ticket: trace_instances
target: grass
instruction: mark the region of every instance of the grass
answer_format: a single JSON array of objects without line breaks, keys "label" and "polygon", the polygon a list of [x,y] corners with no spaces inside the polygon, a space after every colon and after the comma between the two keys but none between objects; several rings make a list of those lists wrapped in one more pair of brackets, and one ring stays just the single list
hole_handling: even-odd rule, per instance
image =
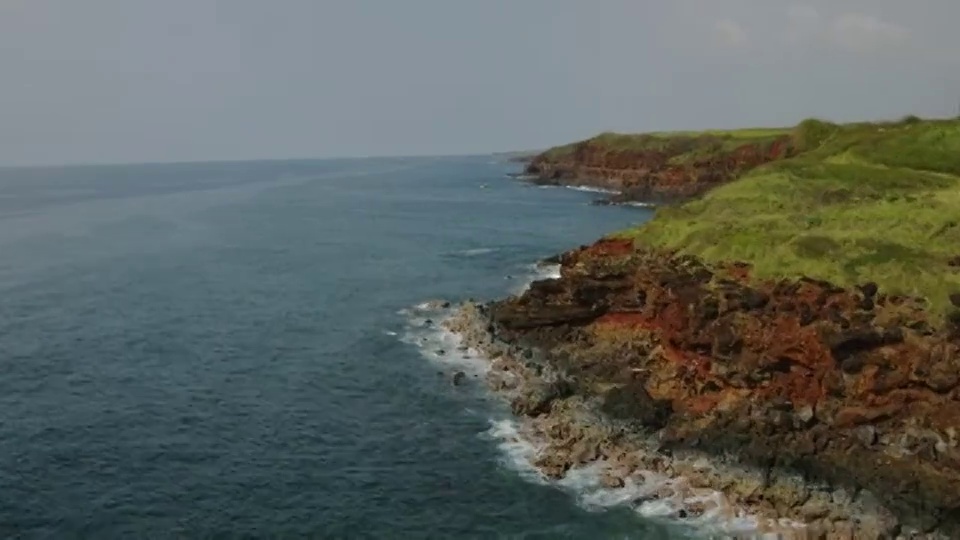
[{"label": "grass", "polygon": [[570,156],[580,147],[586,145],[601,147],[610,152],[645,152],[650,151],[665,152],[671,156],[671,162],[679,164],[691,159],[708,156],[714,153],[730,151],[742,145],[753,143],[769,143],[790,133],[790,129],[758,129],[714,130],[695,132],[661,132],[637,134],[625,134],[609,132],[602,133],[590,139],[549,149],[542,155],[548,159],[557,160]]},{"label": "grass", "polygon": [[908,117],[898,122],[837,125],[814,120],[803,122],[792,131],[796,145],[804,151],[795,157],[758,167],[738,180],[715,189],[702,198],[680,206],[660,208],[653,220],[637,228],[617,233],[641,243],[698,255],[709,261],[740,260],[753,264],[755,276],[772,278],[810,276],[849,286],[873,280],[884,292],[924,297],[933,316],[940,317],[953,310],[947,296],[960,290],[960,273],[946,263],[960,251],[960,120],[922,120]]}]

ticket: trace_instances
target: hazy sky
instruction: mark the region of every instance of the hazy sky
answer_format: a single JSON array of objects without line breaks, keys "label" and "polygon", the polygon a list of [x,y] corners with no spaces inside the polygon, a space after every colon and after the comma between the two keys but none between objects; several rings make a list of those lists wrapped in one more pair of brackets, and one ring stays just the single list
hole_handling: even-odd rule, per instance
[{"label": "hazy sky", "polygon": [[960,99],[960,0],[937,0],[521,0],[0,0],[0,164],[116,162],[462,153],[535,148],[587,137],[603,130],[629,131],[792,124],[807,115],[839,120],[955,113]]}]

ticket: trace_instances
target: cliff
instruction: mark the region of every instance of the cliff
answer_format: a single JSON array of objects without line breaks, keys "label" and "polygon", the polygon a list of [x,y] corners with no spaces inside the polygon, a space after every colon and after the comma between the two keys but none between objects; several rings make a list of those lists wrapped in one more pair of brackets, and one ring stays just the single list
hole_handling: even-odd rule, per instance
[{"label": "cliff", "polygon": [[[592,425],[612,424],[585,460],[613,460],[619,486],[638,464],[679,474],[675,457],[685,451],[746,468],[747,486],[732,473],[695,476],[703,486],[726,492],[733,502],[773,519],[790,518],[809,525],[812,538],[960,538],[960,121],[906,121],[842,125],[807,120],[789,134],[686,162],[680,183],[668,182],[678,147],[709,136],[685,136],[662,144],[671,149],[654,152],[597,150],[596,143],[581,143],[530,164],[549,178],[596,173],[604,185],[672,195],[706,194],[681,206],[660,208],[653,221],[561,255],[561,278],[535,282],[527,292],[483,307],[483,323],[493,339],[516,348],[502,355],[520,359],[510,368],[531,380],[551,372],[551,391],[515,394],[513,410],[544,425],[584,425],[583,410],[596,412]],[[540,432],[553,442],[538,464],[547,476],[560,476],[584,461],[582,432],[550,427]],[[639,434],[652,435],[659,458],[624,462],[638,447],[621,442]],[[656,465],[674,455],[671,465]]]},{"label": "cliff", "polygon": [[743,130],[694,134],[676,133],[629,135],[608,133],[570,145],[553,148],[534,157],[527,165],[524,173],[542,184],[593,186],[620,192],[617,201],[667,202],[691,198],[729,181],[762,164],[791,156],[798,150],[789,130],[765,130]]}]

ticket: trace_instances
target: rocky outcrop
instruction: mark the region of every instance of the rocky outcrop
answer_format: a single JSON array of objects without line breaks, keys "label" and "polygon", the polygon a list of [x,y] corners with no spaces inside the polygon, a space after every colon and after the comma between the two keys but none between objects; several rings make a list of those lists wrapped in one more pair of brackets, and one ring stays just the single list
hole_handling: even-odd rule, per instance
[{"label": "rocky outcrop", "polygon": [[667,202],[690,198],[731,180],[759,165],[794,155],[795,150],[791,137],[787,135],[761,142],[749,142],[731,147],[728,141],[719,137],[704,135],[696,137],[678,136],[668,138],[651,136],[639,136],[634,147],[622,148],[612,147],[599,139],[583,141],[562,152],[546,152],[531,159],[524,172],[540,184],[590,186],[616,191],[620,194],[611,198],[611,202],[642,201],[652,203]]},{"label": "rocky outcrop", "polygon": [[[849,290],[813,279],[766,281],[752,279],[748,265],[709,266],[692,257],[638,249],[628,240],[605,240],[561,256],[561,278],[534,283],[525,294],[475,309],[472,343],[501,344],[491,352],[501,364],[493,370],[497,389],[525,389],[513,398],[514,412],[534,419],[556,448],[539,463],[546,475],[560,476],[577,463],[636,454],[625,449],[647,448],[643,465],[681,470],[683,454],[710,456],[727,470],[697,477],[707,487],[723,490],[732,500],[771,518],[788,518],[808,523],[824,538],[960,537],[960,332],[949,322],[944,326],[928,319],[921,300],[886,294],[870,282]],[[615,470],[607,480],[613,486],[624,480]],[[517,380],[540,381],[526,387]],[[584,410],[596,415],[584,420]]]}]

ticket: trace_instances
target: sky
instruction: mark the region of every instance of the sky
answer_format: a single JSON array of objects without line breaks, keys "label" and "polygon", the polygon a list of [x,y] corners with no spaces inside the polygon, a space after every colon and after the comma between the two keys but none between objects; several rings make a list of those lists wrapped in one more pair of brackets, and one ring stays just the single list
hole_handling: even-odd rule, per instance
[{"label": "sky", "polygon": [[585,138],[603,131],[636,131],[790,125],[812,116],[838,121],[956,114],[960,103],[960,33],[954,31],[960,14],[957,0],[512,0],[0,0],[0,165],[182,161],[392,155],[436,155],[536,149]]}]

